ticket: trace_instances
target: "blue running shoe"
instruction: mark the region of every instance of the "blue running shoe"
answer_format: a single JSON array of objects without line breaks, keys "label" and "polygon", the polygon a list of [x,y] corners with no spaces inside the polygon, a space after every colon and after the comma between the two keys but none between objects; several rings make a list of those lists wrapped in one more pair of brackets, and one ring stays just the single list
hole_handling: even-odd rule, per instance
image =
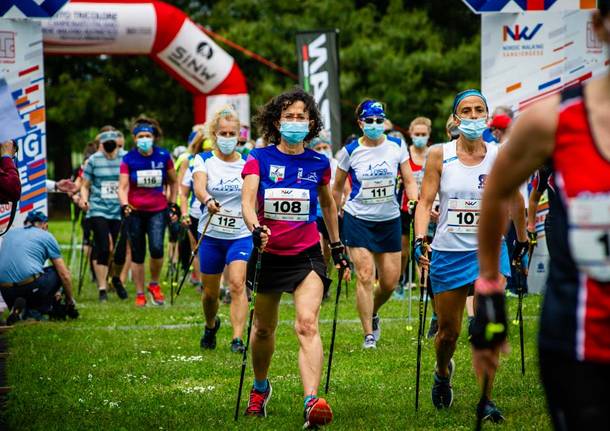
[{"label": "blue running shoe", "polygon": [[451,379],[454,372],[455,364],[452,358],[449,364],[449,377],[443,377],[439,376],[435,368],[434,376],[434,380],[431,393],[433,405],[438,409],[447,408],[451,407],[453,400],[453,391],[451,383]]},{"label": "blue running shoe", "polygon": [[488,420],[494,423],[502,423],[505,419],[501,411],[497,407],[493,401],[487,400],[485,404],[481,406],[481,405],[477,406],[477,413],[482,420]]}]

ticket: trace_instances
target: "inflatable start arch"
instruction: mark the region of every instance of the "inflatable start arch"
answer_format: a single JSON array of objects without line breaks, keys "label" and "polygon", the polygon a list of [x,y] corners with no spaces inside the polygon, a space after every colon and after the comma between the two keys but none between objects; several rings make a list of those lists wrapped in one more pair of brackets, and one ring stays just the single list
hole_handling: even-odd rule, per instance
[{"label": "inflatable start arch", "polygon": [[196,123],[201,123],[221,104],[230,103],[235,106],[243,124],[249,125],[249,101],[245,77],[231,56],[221,48],[196,24],[182,11],[164,2],[155,0],[73,0],[53,18],[42,23],[45,54],[72,55],[147,55],[194,95],[194,115]]}]

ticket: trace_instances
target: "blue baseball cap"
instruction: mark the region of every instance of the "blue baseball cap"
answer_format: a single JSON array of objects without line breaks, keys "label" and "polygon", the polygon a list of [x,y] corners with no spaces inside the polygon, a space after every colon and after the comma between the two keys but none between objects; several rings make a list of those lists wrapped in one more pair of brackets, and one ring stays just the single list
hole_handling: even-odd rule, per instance
[{"label": "blue baseball cap", "polygon": [[40,211],[35,210],[30,212],[29,212],[25,220],[26,225],[27,224],[33,224],[39,222],[48,222],[48,218],[44,213]]},{"label": "blue baseball cap", "polygon": [[476,89],[468,89],[461,92],[456,95],[453,104],[452,112],[455,114],[458,106],[466,97],[475,96],[481,98],[483,101],[488,112],[489,111],[488,104],[486,99],[480,91]]},{"label": "blue baseball cap", "polygon": [[361,106],[359,115],[359,119],[363,119],[369,117],[373,117],[386,118],[385,112],[382,103],[375,100],[366,100]]}]

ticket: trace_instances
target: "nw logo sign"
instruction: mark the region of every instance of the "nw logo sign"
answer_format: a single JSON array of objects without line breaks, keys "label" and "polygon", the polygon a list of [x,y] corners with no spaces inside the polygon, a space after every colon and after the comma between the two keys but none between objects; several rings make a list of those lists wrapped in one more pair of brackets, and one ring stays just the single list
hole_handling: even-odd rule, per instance
[{"label": "nw logo sign", "polygon": [[541,28],[543,24],[539,22],[531,31],[527,25],[522,30],[518,24],[511,28],[510,26],[503,26],[503,41],[506,42],[510,39],[514,41],[522,41],[520,40],[528,41],[532,40]]}]

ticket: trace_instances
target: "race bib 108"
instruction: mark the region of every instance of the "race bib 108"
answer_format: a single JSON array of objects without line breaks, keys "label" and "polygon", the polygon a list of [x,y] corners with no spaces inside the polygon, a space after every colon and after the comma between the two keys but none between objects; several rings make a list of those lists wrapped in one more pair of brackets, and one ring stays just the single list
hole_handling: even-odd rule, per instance
[{"label": "race bib 108", "polygon": [[477,232],[480,213],[480,200],[476,199],[464,200],[466,199],[448,199],[447,226],[447,232],[458,233],[476,234]]},{"label": "race bib 108", "polygon": [[384,177],[385,178],[369,179],[364,179],[361,184],[360,199],[364,204],[372,204],[389,202],[395,199],[394,191],[395,187],[395,179]]},{"label": "race bib 108", "polygon": [[265,190],[264,201],[264,214],[265,218],[276,220],[295,221],[308,221],[310,210],[310,194],[309,190],[290,188],[274,188]]},{"label": "race bib 108", "polygon": [[136,172],[137,178],[137,187],[156,188],[162,186],[163,182],[162,183],[163,177],[161,169],[151,169],[149,170],[140,170]]},{"label": "race bib 108", "polygon": [[580,270],[595,280],[606,282],[610,282],[610,195],[594,195],[583,197],[577,197],[569,200],[568,211],[569,233],[569,244],[573,258]]}]

